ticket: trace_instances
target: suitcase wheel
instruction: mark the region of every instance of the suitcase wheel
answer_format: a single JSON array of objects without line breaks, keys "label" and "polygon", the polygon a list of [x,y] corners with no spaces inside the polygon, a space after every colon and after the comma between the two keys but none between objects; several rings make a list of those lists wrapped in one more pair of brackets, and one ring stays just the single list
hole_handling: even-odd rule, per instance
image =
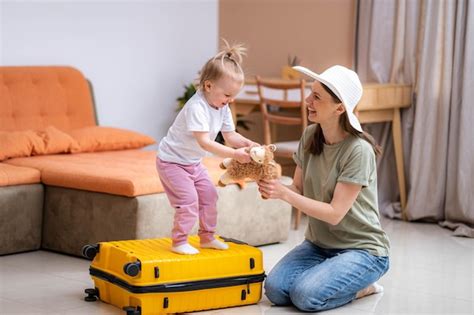
[{"label": "suitcase wheel", "polygon": [[135,262],[126,263],[123,268],[124,273],[132,277],[134,277],[138,275],[140,271],[141,267],[141,265],[139,261]]},{"label": "suitcase wheel", "polygon": [[93,260],[96,255],[99,251],[99,245],[97,244],[93,245],[85,245],[82,249],[82,255],[90,260]]},{"label": "suitcase wheel", "polygon": [[89,288],[84,290],[87,295],[88,296],[84,297],[84,300],[88,302],[93,302],[98,300],[99,294],[98,290],[93,288]]},{"label": "suitcase wheel", "polygon": [[123,307],[123,309],[126,313],[126,315],[141,315],[141,311],[139,307],[129,306],[125,306],[127,307]]}]

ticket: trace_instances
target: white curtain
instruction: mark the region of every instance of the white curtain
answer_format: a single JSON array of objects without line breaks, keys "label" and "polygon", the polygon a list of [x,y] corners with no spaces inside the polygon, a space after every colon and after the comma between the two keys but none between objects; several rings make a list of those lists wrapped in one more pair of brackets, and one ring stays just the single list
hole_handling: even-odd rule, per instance
[{"label": "white curtain", "polygon": [[[368,82],[413,84],[414,90],[413,105],[402,112],[403,144],[408,197],[406,212],[409,220],[420,220],[438,222],[443,226],[455,229],[455,235],[474,237],[474,134],[467,124],[474,123],[474,66],[473,62],[474,50],[474,4],[466,0],[451,1],[362,0],[358,2],[357,70],[363,81]],[[379,201],[382,214],[398,219],[401,213],[397,181],[392,142],[390,134],[390,124],[371,124],[364,127],[373,134],[384,149],[384,154],[378,162],[379,182]]]}]

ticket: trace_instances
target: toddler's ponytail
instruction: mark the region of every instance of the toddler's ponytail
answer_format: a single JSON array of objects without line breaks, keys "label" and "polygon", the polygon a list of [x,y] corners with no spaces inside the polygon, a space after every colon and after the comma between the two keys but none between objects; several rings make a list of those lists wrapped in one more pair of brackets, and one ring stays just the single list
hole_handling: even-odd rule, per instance
[{"label": "toddler's ponytail", "polygon": [[214,58],[209,59],[200,72],[199,87],[203,88],[205,81],[209,80],[214,81],[219,79],[224,76],[227,76],[235,80],[243,82],[244,78],[244,72],[241,66],[243,57],[246,53],[246,48],[241,44],[235,44],[231,46],[229,44],[224,38],[222,40],[224,44],[222,50],[213,57]]}]

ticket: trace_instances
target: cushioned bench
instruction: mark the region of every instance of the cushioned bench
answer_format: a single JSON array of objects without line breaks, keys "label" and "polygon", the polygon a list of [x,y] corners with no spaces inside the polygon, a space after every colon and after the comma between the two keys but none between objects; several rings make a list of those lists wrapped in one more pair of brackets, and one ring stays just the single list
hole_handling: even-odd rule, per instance
[{"label": "cushioned bench", "polygon": [[[174,211],[169,204],[154,166],[156,151],[126,150],[108,152],[42,156],[10,159],[5,162],[12,165],[32,167],[41,171],[43,184],[46,184],[44,212],[43,247],[52,250],[78,255],[83,245],[95,242],[122,239],[138,239],[169,236],[172,226]],[[218,187],[219,196],[218,207],[218,233],[256,245],[280,242],[286,239],[289,229],[289,207],[283,203],[273,200],[261,200],[255,183],[251,183],[241,192],[235,184],[224,188]],[[215,185],[224,170],[219,168],[220,158],[206,158],[204,162]]]}]

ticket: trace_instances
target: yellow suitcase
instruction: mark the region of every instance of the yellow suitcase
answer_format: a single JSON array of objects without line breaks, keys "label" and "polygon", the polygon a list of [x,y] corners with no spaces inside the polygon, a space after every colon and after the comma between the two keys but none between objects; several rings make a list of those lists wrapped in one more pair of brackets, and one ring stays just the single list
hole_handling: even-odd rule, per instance
[{"label": "yellow suitcase", "polygon": [[95,288],[86,290],[85,301],[93,301],[97,299],[124,309],[127,315],[140,315],[177,313],[238,306],[257,303],[261,298],[262,285],[265,275],[263,268],[262,252],[256,248],[234,240],[222,238],[229,246],[229,250],[200,249],[198,236],[190,236],[189,243],[199,249],[201,253],[194,255],[182,255],[171,252],[171,239],[167,238],[143,240],[139,240],[104,242],[93,245],[86,245],[83,249],[84,256],[93,260],[90,267],[90,274],[94,282]]}]

